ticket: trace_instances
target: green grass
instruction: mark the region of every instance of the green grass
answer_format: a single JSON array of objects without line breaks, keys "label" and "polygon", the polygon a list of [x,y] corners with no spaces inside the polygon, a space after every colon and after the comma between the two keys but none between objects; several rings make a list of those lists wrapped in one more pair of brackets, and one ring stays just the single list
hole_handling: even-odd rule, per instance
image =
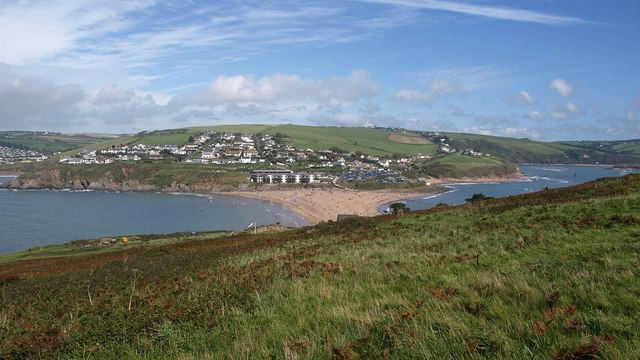
[{"label": "green grass", "polygon": [[558,144],[534,141],[527,139],[519,139],[484,135],[455,133],[446,133],[446,135],[456,140],[487,141],[504,147],[518,149],[526,152],[535,153],[543,156],[558,155],[563,155],[565,150],[569,148],[569,146]]},{"label": "green grass", "polygon": [[94,255],[0,263],[2,297],[0,305],[0,355],[10,358],[192,358],[215,359],[248,358],[488,358],[532,359],[631,358],[640,353],[638,313],[640,309],[640,176],[635,175],[565,188],[482,202],[477,204],[369,219],[365,218],[266,235],[223,237]]},{"label": "green grass", "polygon": [[324,127],[314,127],[291,125],[281,125],[267,130],[264,132],[274,135],[279,132],[287,136],[286,141],[298,147],[316,149],[325,149],[337,147],[343,150],[353,152],[360,151],[366,154],[378,156],[389,155],[396,153],[413,155],[418,153],[429,154],[435,153],[437,147],[433,144],[408,144],[387,140],[391,132],[378,129],[362,128]]},{"label": "green grass", "polygon": [[635,141],[637,142],[624,142],[614,145],[614,149],[621,152],[628,152],[635,155],[640,155],[640,141]]},{"label": "green grass", "polygon": [[[111,135],[104,135],[98,134],[94,135],[84,134],[59,134],[37,135],[33,132],[17,131],[2,131],[0,134],[0,147],[2,144],[14,146],[24,147],[49,154],[53,153],[66,151],[101,142],[111,138]],[[10,133],[12,137],[8,137]]]},{"label": "green grass", "polygon": [[482,157],[457,154],[451,154],[442,156],[427,160],[417,161],[412,167],[417,171],[425,175],[441,178],[474,178],[492,176],[502,176],[511,174],[517,171],[516,165],[497,157]]}]

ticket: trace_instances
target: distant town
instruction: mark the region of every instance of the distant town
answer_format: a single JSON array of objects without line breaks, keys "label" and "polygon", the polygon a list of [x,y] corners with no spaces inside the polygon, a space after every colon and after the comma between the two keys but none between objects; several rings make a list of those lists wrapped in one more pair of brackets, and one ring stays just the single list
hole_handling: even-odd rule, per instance
[{"label": "distant town", "polygon": [[[73,156],[61,156],[57,162],[71,165],[104,164],[131,162],[177,162],[185,164],[238,165],[236,166],[254,170],[249,178],[254,183],[314,183],[331,181],[332,177],[323,175],[328,172],[347,180],[364,180],[377,177],[380,182],[391,183],[414,182],[418,180],[404,177],[401,172],[409,169],[416,160],[433,158],[434,154],[401,155],[397,154],[381,157],[363,153],[346,151],[336,147],[325,149],[300,148],[287,143],[285,135],[278,133],[274,135],[230,133],[224,132],[207,131],[190,137],[184,145],[168,144],[156,145],[134,144],[121,144],[98,150],[83,149]],[[45,161],[50,155],[34,151],[0,146],[0,164],[9,164]],[[471,149],[457,151],[446,136],[434,133],[421,133],[423,137],[438,145],[438,154],[459,153],[475,156],[491,156]],[[274,171],[272,165],[279,167]]]},{"label": "distant town", "polygon": [[0,164],[8,164],[23,163],[40,162],[45,160],[49,158],[49,156],[37,151],[27,150],[8,147],[0,146]]}]

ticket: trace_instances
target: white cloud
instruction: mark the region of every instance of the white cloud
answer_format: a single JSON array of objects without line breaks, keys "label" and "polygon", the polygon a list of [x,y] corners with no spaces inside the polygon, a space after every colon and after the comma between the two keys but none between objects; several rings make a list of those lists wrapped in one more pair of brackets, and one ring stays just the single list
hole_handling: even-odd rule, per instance
[{"label": "white cloud", "polygon": [[123,104],[128,104],[135,96],[135,90],[131,88],[125,89],[121,88],[114,84],[110,84],[101,88],[95,97],[94,101],[96,104],[103,105],[111,106]]},{"label": "white cloud", "polygon": [[520,91],[513,99],[514,104],[525,105],[533,104],[537,102],[537,99],[527,92],[525,91]]},{"label": "white cloud", "polygon": [[452,83],[446,80],[440,79],[436,79],[431,82],[426,90],[404,89],[397,91],[391,98],[395,100],[413,102],[430,102],[441,96],[457,94],[464,92],[464,88],[460,85]]},{"label": "white cloud", "polygon": [[105,6],[103,2],[95,0],[78,1],[53,0],[44,2],[24,1],[3,4],[0,10],[0,32],[6,36],[0,37],[0,46],[3,50],[0,54],[0,62],[4,62],[17,65],[53,58],[63,52],[77,49],[80,41],[96,37],[120,30],[126,26],[126,16],[133,12],[145,9],[153,3],[149,1],[126,1],[116,0]]},{"label": "white cloud", "polygon": [[537,121],[542,120],[544,119],[544,115],[541,112],[537,111],[529,111],[524,114],[524,117],[528,119]]},{"label": "white cloud", "polygon": [[77,106],[81,104],[86,97],[85,91],[79,86],[75,84],[67,84],[59,85],[42,78],[25,76],[15,73],[7,66],[0,65],[0,128],[15,129],[33,128],[39,126],[68,125],[75,120],[73,117],[67,118],[69,114],[76,111]]},{"label": "white cloud", "polygon": [[493,19],[542,24],[547,25],[571,25],[575,24],[588,23],[587,21],[574,17],[554,15],[536,11],[506,7],[492,6],[472,4],[452,1],[432,0],[363,0],[370,2],[409,7],[413,8],[438,10],[490,18]]},{"label": "white cloud", "polygon": [[550,107],[550,113],[551,117],[557,120],[563,120],[571,118],[574,116],[582,113],[582,110],[574,103],[570,101],[562,105]]},{"label": "white cloud", "polygon": [[550,82],[549,86],[557,91],[561,96],[566,98],[571,96],[574,92],[574,88],[570,85],[563,79],[555,79]]},{"label": "white cloud", "polygon": [[193,97],[194,101],[201,104],[217,104],[230,102],[249,103],[272,103],[287,100],[307,101],[330,106],[340,106],[346,102],[353,102],[374,97],[381,91],[382,86],[372,78],[368,72],[363,70],[355,70],[345,77],[334,77],[323,80],[305,79],[298,75],[284,74],[277,74],[257,79],[252,75],[224,76],[219,76],[211,84],[205,93]]}]

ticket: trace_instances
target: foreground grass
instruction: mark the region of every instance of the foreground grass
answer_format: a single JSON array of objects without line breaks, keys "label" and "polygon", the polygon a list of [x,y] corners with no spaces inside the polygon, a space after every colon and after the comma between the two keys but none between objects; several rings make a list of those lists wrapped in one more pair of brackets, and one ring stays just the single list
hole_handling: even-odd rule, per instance
[{"label": "foreground grass", "polygon": [[178,358],[403,358],[629,358],[640,353],[640,270],[640,175],[470,205],[395,216],[361,219],[274,234],[225,237],[72,258],[58,258],[1,264],[2,297],[0,305],[0,354],[5,357]]}]

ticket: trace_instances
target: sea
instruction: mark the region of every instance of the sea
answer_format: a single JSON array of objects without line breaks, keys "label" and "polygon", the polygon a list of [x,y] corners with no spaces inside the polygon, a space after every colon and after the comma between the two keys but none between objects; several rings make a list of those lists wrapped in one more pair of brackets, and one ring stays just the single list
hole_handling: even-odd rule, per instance
[{"label": "sea", "polygon": [[[304,219],[296,213],[284,207],[260,200],[228,196],[204,196],[192,194],[166,194],[131,192],[73,191],[11,191],[0,189],[0,253],[8,253],[55,243],[62,243],[74,240],[141,234],[166,234],[180,232],[226,230],[239,230],[246,229],[254,223],[258,226],[278,223],[285,226],[296,227],[309,225]],[[0,182],[9,181],[12,177],[0,177]]]},{"label": "sea", "polygon": [[[473,194],[480,193],[492,197],[502,197],[530,192],[539,191],[545,188],[557,188],[579,184],[605,177],[612,177],[623,176],[630,173],[640,173],[639,169],[624,169],[607,166],[574,166],[564,165],[560,166],[538,165],[521,165],[519,170],[527,176],[523,179],[506,182],[468,183],[457,183],[445,185],[448,191],[424,197],[402,201],[409,209],[414,210],[428,209],[442,203],[450,205],[464,204],[466,198],[471,198]],[[388,210],[388,204],[380,207],[380,213]]]},{"label": "sea", "polygon": [[[165,234],[177,232],[227,230],[239,230],[248,228],[252,224],[263,225],[276,223],[294,227],[309,225],[303,218],[291,210],[265,201],[240,197],[186,194],[170,194],[126,192],[72,191],[11,191],[0,189],[0,253],[8,253],[49,244],[111,236],[119,236],[141,234]],[[411,210],[430,208],[440,203],[461,204],[475,193],[481,193],[487,196],[500,197],[572,185],[604,177],[620,176],[640,170],[629,170],[598,166],[563,166],[523,165],[520,170],[526,175],[526,179],[497,183],[447,184],[448,192],[404,201]],[[0,176],[0,183],[11,180],[9,176]],[[380,211],[384,211],[388,206],[381,206]]]}]

